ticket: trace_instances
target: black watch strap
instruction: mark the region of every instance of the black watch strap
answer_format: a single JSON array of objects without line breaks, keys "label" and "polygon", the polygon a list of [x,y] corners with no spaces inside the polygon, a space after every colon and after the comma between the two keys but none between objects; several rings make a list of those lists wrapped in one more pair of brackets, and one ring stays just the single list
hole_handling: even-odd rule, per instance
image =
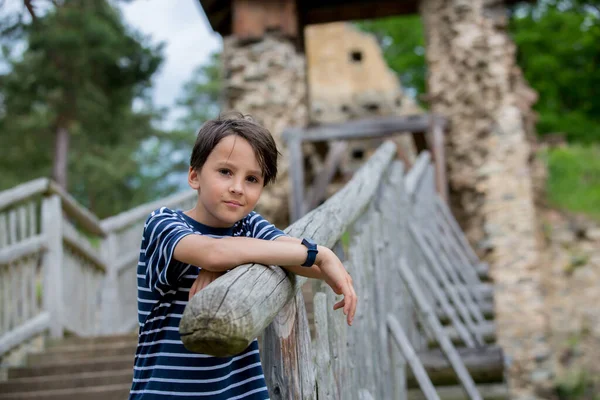
[{"label": "black watch strap", "polygon": [[306,261],[301,265],[304,267],[311,267],[315,262],[318,253],[317,244],[313,241],[312,240],[307,238],[303,238],[302,241],[302,245],[303,245],[308,248],[307,249],[307,256]]}]

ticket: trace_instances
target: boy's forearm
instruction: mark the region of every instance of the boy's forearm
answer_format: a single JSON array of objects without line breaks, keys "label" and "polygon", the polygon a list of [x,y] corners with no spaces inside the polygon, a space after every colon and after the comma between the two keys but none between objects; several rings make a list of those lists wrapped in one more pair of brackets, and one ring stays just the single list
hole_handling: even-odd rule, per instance
[{"label": "boy's forearm", "polygon": [[266,265],[279,265],[294,273],[313,278],[321,278],[321,270],[315,266],[308,268],[299,266],[305,262],[307,255],[307,250],[298,239],[288,238],[279,238],[273,241],[241,237],[228,237],[217,239],[199,235],[190,235],[183,238],[177,245],[174,252],[174,258],[185,263],[201,267],[210,271],[225,271],[240,265],[254,262]]}]

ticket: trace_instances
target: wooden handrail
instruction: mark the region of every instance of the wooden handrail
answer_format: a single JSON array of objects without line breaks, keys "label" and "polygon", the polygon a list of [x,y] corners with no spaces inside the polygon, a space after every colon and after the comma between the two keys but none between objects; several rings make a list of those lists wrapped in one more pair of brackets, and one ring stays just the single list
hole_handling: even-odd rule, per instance
[{"label": "wooden handrail", "polygon": [[9,189],[0,192],[0,211],[13,204],[21,202],[38,194],[45,193],[48,189],[50,180],[46,178],[40,178],[21,184]]},{"label": "wooden handrail", "polygon": [[161,199],[143,204],[137,207],[132,209],[107,218],[101,221],[102,229],[106,232],[111,232],[118,231],[139,220],[148,216],[149,213],[166,204],[172,204],[182,202],[193,198],[198,195],[195,191],[190,190],[175,194],[166,198]]},{"label": "wooden handrail", "polygon": [[[292,274],[288,275],[279,267],[267,267],[257,264],[250,264],[238,267],[219,278],[193,297],[186,307],[180,325],[181,338],[185,346],[192,351],[219,356],[233,355],[242,352],[259,335],[300,288],[307,279]],[[386,142],[354,176],[348,184],[318,208],[310,212],[286,229],[286,233],[294,237],[310,237],[324,246],[331,247],[340,239],[346,230],[368,207],[396,153],[396,145],[392,142]]]}]

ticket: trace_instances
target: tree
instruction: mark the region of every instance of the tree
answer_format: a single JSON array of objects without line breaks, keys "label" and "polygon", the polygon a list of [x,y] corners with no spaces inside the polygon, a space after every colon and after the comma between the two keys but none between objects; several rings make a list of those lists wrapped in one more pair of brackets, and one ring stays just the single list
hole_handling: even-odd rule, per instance
[{"label": "tree", "polygon": [[[526,3],[511,8],[509,32],[513,37],[518,49],[517,59],[529,84],[539,93],[539,100],[534,109],[539,113],[538,130],[540,134],[555,132],[565,133],[570,142],[585,142],[600,141],[600,48],[600,0],[540,0],[534,4]],[[415,91],[417,96],[425,93],[426,66],[424,56],[423,29],[418,16],[408,16],[360,22],[358,27],[375,34],[378,38],[389,66],[396,72],[404,86]]]},{"label": "tree", "polygon": [[539,114],[538,132],[542,134],[556,132],[565,133],[569,141],[587,143],[600,140],[600,51],[600,1],[545,0],[535,6],[522,4],[513,11],[511,21],[511,31],[518,48],[518,61],[528,82],[539,94],[539,99],[535,107]]},{"label": "tree", "polygon": [[425,48],[423,26],[418,15],[410,16],[392,17],[375,20],[362,21],[358,24],[359,28],[375,35],[383,51],[385,59],[391,69],[397,73],[403,87],[414,94],[418,101],[418,95],[425,93],[426,77]]},{"label": "tree", "polygon": [[148,95],[152,77],[162,62],[162,45],[151,45],[148,40],[125,26],[118,11],[105,0],[54,0],[43,13],[30,0],[23,0],[32,21],[26,25],[23,18],[14,19],[3,27],[28,45],[18,58],[4,52],[9,68],[0,78],[0,128],[5,153],[0,159],[0,189],[41,176],[51,176],[100,216],[106,216],[155,197],[158,185],[151,182],[155,176],[144,165],[145,147],[141,145],[150,138],[161,134],[151,123],[160,116],[150,102]]}]

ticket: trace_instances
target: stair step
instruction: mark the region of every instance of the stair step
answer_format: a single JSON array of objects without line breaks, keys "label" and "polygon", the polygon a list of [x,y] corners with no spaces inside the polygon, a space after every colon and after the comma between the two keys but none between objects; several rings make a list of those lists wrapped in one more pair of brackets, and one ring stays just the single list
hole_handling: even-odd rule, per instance
[{"label": "stair step", "polygon": [[46,343],[46,348],[65,347],[76,345],[106,344],[118,342],[132,342],[137,343],[138,336],[134,333],[125,333],[127,334],[110,335],[96,336],[90,337],[70,336],[59,339],[48,339]]},{"label": "stair step", "polygon": [[88,400],[125,400],[128,396],[131,384],[113,384],[115,385],[97,386],[78,388],[61,389],[38,391],[32,391],[9,393],[4,393],[0,394],[0,400],[79,400],[83,399]]},{"label": "stair step", "polygon": [[118,384],[131,384],[133,376],[133,368],[110,371],[88,372],[60,375],[54,375],[34,377],[28,377],[12,379],[4,382],[0,382],[0,393],[28,392],[50,390],[66,389]]},{"label": "stair step", "polygon": [[[485,384],[476,386],[483,400],[509,400],[509,391],[506,384]],[[455,386],[447,386],[435,387],[437,394],[441,400],[468,400],[469,398],[462,386],[459,385]],[[408,391],[407,400],[427,400],[420,389],[412,389]]]},{"label": "stair step", "polygon": [[33,353],[28,355],[28,365],[35,366],[40,366],[57,363],[64,362],[71,360],[81,360],[85,358],[94,359],[98,357],[106,357],[130,355],[133,357],[135,354],[137,342],[130,342],[100,343],[82,344],[58,346],[53,347],[42,353]]},{"label": "stair step", "polygon": [[30,377],[72,374],[83,372],[90,372],[109,371],[129,369],[133,369],[134,358],[134,354],[110,357],[99,357],[89,360],[71,360],[45,365],[11,368],[8,371],[8,379]]}]

